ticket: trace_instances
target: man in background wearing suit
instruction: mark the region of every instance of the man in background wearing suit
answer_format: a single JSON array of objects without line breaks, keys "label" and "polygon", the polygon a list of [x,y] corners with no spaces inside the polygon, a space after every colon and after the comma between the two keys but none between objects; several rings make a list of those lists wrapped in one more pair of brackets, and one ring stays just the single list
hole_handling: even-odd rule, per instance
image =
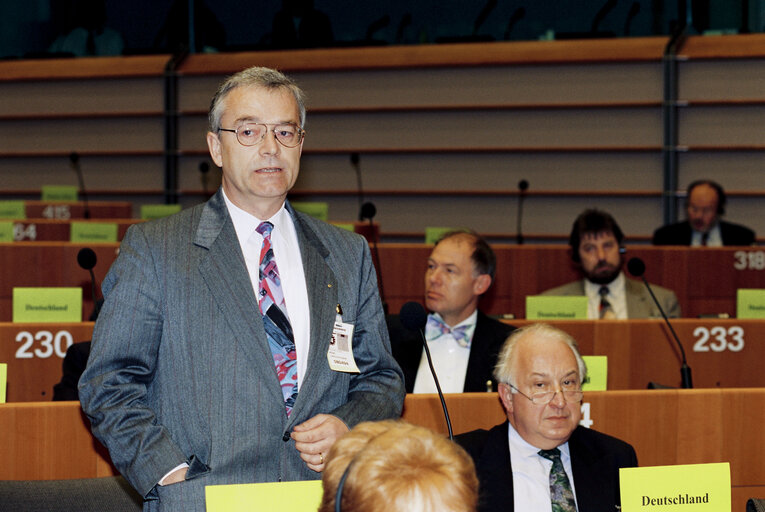
[{"label": "man in background wearing suit", "polygon": [[474,459],[479,480],[479,512],[534,511],[600,511],[615,510],[620,503],[619,468],[637,466],[637,457],[632,446],[613,437],[580,426],[582,393],[581,385],[586,375],[586,366],[580,355],[575,341],[567,333],[545,324],[535,324],[515,331],[503,347],[495,373],[499,386],[499,393],[508,421],[489,430],[478,430],[459,435],[456,440]]},{"label": "man in background wearing suit", "polygon": [[[212,160],[223,169],[222,187],[208,202],[164,219],[132,227],[123,239],[120,254],[103,283],[105,303],[95,327],[89,363],[80,381],[80,399],[96,436],[109,450],[113,463],[145,499],[144,510],[204,511],[206,485],[319,479],[328,450],[337,438],[361,421],[399,417],[404,394],[401,372],[392,356],[368,245],[363,238],[296,212],[285,199],[297,179],[304,135],[305,111],[302,92],[288,77],[268,68],[251,68],[232,76],[222,84],[211,103],[207,141]],[[336,354],[336,334],[352,339],[352,353]]]},{"label": "man in background wearing suit", "polygon": [[722,187],[716,182],[709,180],[699,180],[691,183],[688,187],[686,197],[686,212],[688,217],[686,221],[661,227],[654,232],[653,245],[675,245],[719,247],[724,246],[746,246],[755,244],[755,233],[747,227],[723,221],[719,219],[725,212],[726,196]]},{"label": "man in background wearing suit", "polygon": [[[457,231],[445,234],[436,244],[428,260],[425,278],[425,301],[429,314],[425,334],[442,390],[447,393],[491,391],[497,387],[492,382],[492,373],[499,350],[513,327],[488,317],[477,308],[480,296],[486,292],[494,279],[496,260],[494,252],[485,240],[473,232]],[[420,333],[408,330],[402,326],[397,315],[389,315],[388,322],[393,353],[403,371],[407,393],[435,393],[436,389],[424,352]]]},{"label": "man in background wearing suit", "polygon": [[[660,313],[643,283],[632,279],[627,279],[622,271],[624,247],[623,246],[624,236],[619,226],[610,214],[594,209],[588,209],[578,216],[573,225],[569,240],[572,260],[578,265],[584,278],[546,291],[541,295],[560,296],[588,296],[588,319],[625,319],[662,317]],[[668,318],[681,316],[680,307],[675,294],[671,290],[655,285],[650,286]]]}]

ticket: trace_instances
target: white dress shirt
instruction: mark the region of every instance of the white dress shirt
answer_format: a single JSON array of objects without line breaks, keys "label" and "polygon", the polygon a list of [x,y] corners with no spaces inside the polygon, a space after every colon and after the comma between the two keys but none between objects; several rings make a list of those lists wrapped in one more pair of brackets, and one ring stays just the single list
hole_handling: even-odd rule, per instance
[{"label": "white dress shirt", "polygon": [[[716,223],[714,227],[708,231],[708,236],[706,246],[709,247],[722,247],[723,245],[719,223]],[[702,246],[703,233],[692,229],[691,246]]]},{"label": "white dress shirt", "polygon": [[[552,462],[538,454],[540,449],[533,446],[524,440],[517,432],[508,422],[508,435],[513,483],[514,511],[548,511],[552,509],[549,479]],[[564,443],[557,448],[561,451],[561,460],[568,477],[576,501],[576,494],[568,444]]]},{"label": "white dress shirt", "polygon": [[[611,283],[607,284],[608,292],[606,298],[610,304],[616,319],[628,319],[626,298],[625,277],[621,271],[616,278]],[[588,299],[588,319],[600,319],[600,304],[601,300],[600,289],[602,285],[593,283],[585,278],[585,294]]]},{"label": "white dress shirt", "polygon": [[[274,225],[271,236],[273,250],[280,277],[288,315],[293,332],[295,342],[298,373],[298,390],[306,371],[310,340],[310,311],[305,276],[295,227],[292,218],[283,204],[278,212],[268,220]],[[223,195],[239,241],[256,299],[258,295],[260,255],[263,237],[255,230],[263,220],[257,218],[233,204],[226,196],[224,191]],[[260,314],[256,304],[252,314]]]},{"label": "white dress shirt", "polygon": [[[464,384],[470,352],[470,346],[466,347],[461,346],[450,332],[437,337],[426,329],[426,338],[433,362],[433,366],[435,370],[443,393],[463,393]],[[413,390],[413,393],[438,393],[428,365],[427,357],[423,348]],[[466,333],[467,339],[472,340],[474,334],[477,317],[477,309],[470,316],[455,326],[450,326],[452,329],[467,325]],[[433,314],[439,318],[438,312]]]}]

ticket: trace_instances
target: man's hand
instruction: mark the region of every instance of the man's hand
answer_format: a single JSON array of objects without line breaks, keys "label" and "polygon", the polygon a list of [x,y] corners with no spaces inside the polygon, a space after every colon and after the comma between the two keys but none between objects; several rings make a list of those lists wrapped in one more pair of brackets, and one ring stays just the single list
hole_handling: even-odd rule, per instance
[{"label": "man's hand", "polygon": [[295,426],[291,435],[297,449],[309,469],[318,472],[323,471],[326,455],[335,441],[349,430],[345,423],[336,416],[325,414],[319,414],[302,423]]}]

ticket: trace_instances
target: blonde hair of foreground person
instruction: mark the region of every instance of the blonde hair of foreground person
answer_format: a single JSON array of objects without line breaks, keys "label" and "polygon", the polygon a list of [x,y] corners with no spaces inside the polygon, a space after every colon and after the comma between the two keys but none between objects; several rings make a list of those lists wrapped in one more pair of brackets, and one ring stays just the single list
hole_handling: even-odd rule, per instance
[{"label": "blonde hair of foreground person", "polygon": [[342,512],[475,512],[477,502],[478,484],[473,461],[461,447],[428,429],[398,420],[385,421],[360,423],[336,442],[329,452],[323,475],[323,497],[319,512],[334,512],[337,487],[346,468],[351,464],[342,495]]}]

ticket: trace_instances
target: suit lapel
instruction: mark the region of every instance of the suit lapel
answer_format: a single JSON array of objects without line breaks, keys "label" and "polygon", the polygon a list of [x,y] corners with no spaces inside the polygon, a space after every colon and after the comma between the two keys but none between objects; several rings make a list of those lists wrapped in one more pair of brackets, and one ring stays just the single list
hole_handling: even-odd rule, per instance
[{"label": "suit lapel", "polygon": [[283,400],[275,367],[250,279],[234,227],[227,210],[220,190],[204,207],[202,212],[194,241],[195,245],[208,249],[207,254],[200,259],[199,271],[219,309],[222,316],[228,324],[239,344],[238,348],[243,352],[254,368],[272,367],[274,374],[272,384],[267,389],[277,400]]},{"label": "suit lapel", "polygon": [[579,431],[585,427],[578,426],[572,434],[568,442],[571,460],[575,491],[578,509],[582,511],[603,509],[603,504],[609,502],[608,487],[605,483],[611,481],[607,476],[612,467],[602,463],[580,439]]},{"label": "suit lapel", "polygon": [[[293,219],[300,247],[309,303],[310,319],[310,345],[306,371],[301,387],[312,386],[316,385],[323,374],[317,370],[327,366],[326,355],[334,324],[336,308],[338,301],[336,277],[326,261],[329,251],[316,234],[287,203],[287,208]],[[299,418],[299,409],[303,405],[299,392],[291,418]]]},{"label": "suit lapel", "polygon": [[474,390],[486,383],[475,382],[481,378],[481,376],[486,374],[484,367],[488,362],[489,345],[493,336],[487,324],[485,315],[479,310],[477,316],[476,325],[471,342],[470,350],[464,386],[463,390],[468,390],[470,383],[475,383]]},{"label": "suit lapel", "polygon": [[492,428],[489,432],[480,461],[477,465],[479,469],[479,480],[484,487],[481,493],[491,497],[491,502],[482,503],[485,507],[479,507],[483,510],[513,510],[514,501],[512,472],[508,436],[508,422]]}]

